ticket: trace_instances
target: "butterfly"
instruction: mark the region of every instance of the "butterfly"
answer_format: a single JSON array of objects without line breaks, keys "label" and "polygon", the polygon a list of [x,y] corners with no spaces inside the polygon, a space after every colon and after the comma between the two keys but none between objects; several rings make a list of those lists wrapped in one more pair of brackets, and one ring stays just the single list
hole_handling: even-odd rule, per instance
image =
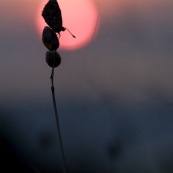
[{"label": "butterfly", "polygon": [[48,24],[49,27],[53,29],[53,31],[59,34],[60,36],[60,32],[63,31],[68,30],[74,38],[76,38],[68,29],[62,26],[62,19],[61,10],[57,1],[58,0],[49,0],[48,2],[43,9],[42,14],[42,16],[47,24]]}]

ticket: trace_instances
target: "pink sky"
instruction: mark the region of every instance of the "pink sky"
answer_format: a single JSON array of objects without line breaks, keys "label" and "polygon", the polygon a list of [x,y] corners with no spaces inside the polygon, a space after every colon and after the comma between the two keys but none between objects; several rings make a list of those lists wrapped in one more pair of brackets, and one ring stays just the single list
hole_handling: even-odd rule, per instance
[{"label": "pink sky", "polygon": [[[173,5],[173,1],[169,0],[151,0],[153,1],[147,0],[143,1],[135,0],[93,0],[93,1],[96,5],[101,15],[101,17],[116,17],[120,15],[126,9],[131,6],[131,8],[136,8],[142,12],[142,13],[146,13],[150,12],[150,14],[153,9],[158,9],[162,10],[168,6],[172,6]],[[34,22],[34,18],[36,17],[39,6],[43,1],[44,0],[36,0],[38,1],[32,0],[24,0],[26,1],[20,0],[14,0],[16,1],[8,0],[1,0],[0,11],[0,19],[5,25],[9,23],[7,22],[17,23],[21,21],[24,22]]]},{"label": "pink sky", "polygon": [[[119,0],[95,0],[94,2],[100,11],[101,17],[101,23],[99,31],[93,42],[79,51],[71,52],[63,52],[66,58],[62,61],[66,64],[71,63],[68,69],[64,67],[60,76],[61,80],[74,85],[74,90],[78,91],[78,85],[80,85],[80,74],[86,74],[94,80],[96,86],[102,87],[108,92],[113,93],[115,89],[123,97],[132,97],[136,93],[138,88],[143,91],[145,87],[149,87],[152,80],[152,86],[159,84],[161,89],[165,87],[172,90],[172,61],[171,57],[173,28],[172,24],[173,12],[172,0],[152,1],[147,0],[141,2],[138,0],[124,0],[123,3]],[[2,22],[0,29],[0,36],[1,40],[0,45],[1,68],[2,73],[0,73],[1,85],[1,90],[9,90],[9,93],[22,93],[20,86],[20,81],[23,80],[25,91],[23,89],[23,94],[39,91],[43,93],[47,87],[44,81],[50,70],[45,64],[44,59],[46,49],[42,44],[41,39],[36,29],[35,23],[35,19],[41,0],[18,0],[14,1],[10,0],[2,0],[0,7],[0,19]],[[66,84],[62,82],[59,86],[62,90],[63,94],[68,92],[73,94]],[[78,76],[77,82],[73,81],[69,81],[69,74],[76,74],[73,76]],[[41,86],[37,83],[38,80],[45,84]],[[103,76],[107,83],[102,82],[102,78],[99,76]],[[86,64],[86,66],[80,68],[81,64]],[[138,92],[136,97],[142,97]],[[155,57],[159,58],[159,61],[156,61]],[[70,71],[72,64],[73,70]],[[0,92],[1,96],[5,93]],[[27,81],[24,80],[27,75]],[[133,83],[130,82],[133,78]],[[108,15],[109,7],[110,10]]]}]

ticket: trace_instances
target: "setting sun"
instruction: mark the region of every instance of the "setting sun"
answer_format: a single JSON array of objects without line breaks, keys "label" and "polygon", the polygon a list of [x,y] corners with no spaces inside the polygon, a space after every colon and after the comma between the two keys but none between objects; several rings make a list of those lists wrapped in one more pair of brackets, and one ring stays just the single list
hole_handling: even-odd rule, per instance
[{"label": "setting sun", "polygon": [[[71,1],[65,0],[59,0],[58,3],[60,7],[62,15],[63,25],[65,27],[71,31],[76,37],[75,39],[73,38],[67,30],[65,32],[61,32],[60,43],[60,48],[65,49],[72,50],[77,49],[84,46],[85,45],[90,42],[93,37],[94,33],[95,35],[95,30],[98,24],[98,13],[96,8],[91,0],[69,0]],[[42,4],[41,3],[37,13],[36,24],[36,26],[40,35],[42,34],[43,28],[47,25],[41,15],[43,9],[45,5],[48,1],[44,0]]]}]

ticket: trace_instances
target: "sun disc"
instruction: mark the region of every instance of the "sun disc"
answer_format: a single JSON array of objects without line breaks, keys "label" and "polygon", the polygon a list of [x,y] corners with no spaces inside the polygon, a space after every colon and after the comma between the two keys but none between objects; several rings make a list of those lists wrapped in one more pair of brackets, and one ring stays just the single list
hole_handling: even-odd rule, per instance
[{"label": "sun disc", "polygon": [[[76,37],[74,39],[66,29],[65,32],[61,32],[60,41],[60,47],[61,49],[72,50],[78,49],[84,46],[89,43],[92,39],[98,24],[98,12],[95,6],[91,0],[59,0],[58,3],[61,9],[62,16],[63,22],[63,26],[65,27],[73,33]],[[39,33],[41,35],[44,28],[47,25],[41,15],[43,9],[45,5],[48,1],[44,0],[42,4],[40,6],[37,13],[36,22],[36,26]]]}]

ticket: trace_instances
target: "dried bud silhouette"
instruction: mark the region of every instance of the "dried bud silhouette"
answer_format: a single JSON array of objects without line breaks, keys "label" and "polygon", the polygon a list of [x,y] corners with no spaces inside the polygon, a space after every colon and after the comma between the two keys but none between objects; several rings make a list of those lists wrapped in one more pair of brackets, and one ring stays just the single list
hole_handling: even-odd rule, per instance
[{"label": "dried bud silhouette", "polygon": [[61,57],[59,53],[55,51],[47,51],[46,54],[46,60],[47,64],[51,67],[55,67],[54,68],[59,66],[61,63]]},{"label": "dried bud silhouette", "polygon": [[75,38],[76,38],[68,29],[62,26],[62,19],[61,10],[57,1],[55,0],[49,0],[47,4],[45,6],[42,12],[42,16],[47,24],[49,24],[47,25],[55,31],[53,32],[57,32],[60,36],[60,32],[62,31],[65,31],[67,29],[71,35]]},{"label": "dried bud silhouette", "polygon": [[52,51],[58,49],[59,45],[59,40],[55,32],[50,28],[46,26],[43,31],[42,36],[42,41],[46,48]]}]

